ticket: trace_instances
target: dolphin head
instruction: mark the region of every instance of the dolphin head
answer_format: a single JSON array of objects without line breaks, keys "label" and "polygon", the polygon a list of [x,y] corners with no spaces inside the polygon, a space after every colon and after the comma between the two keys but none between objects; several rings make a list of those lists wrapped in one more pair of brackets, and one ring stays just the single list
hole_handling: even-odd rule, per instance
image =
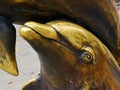
[{"label": "dolphin head", "polygon": [[[82,27],[78,25],[69,22],[61,21],[53,21],[45,24],[41,24],[34,22],[28,22],[24,24],[20,31],[20,35],[26,40],[30,43],[30,44],[35,50],[37,52],[40,59],[41,65],[41,74],[44,79],[50,84],[52,88],[54,88],[62,90],[80,90],[84,88],[86,90],[93,89],[106,88],[106,83],[109,87],[110,86],[109,82],[108,84],[106,78],[110,77],[114,85],[117,81],[114,78],[115,75],[120,74],[119,72],[118,65],[114,59],[114,58],[110,52],[102,42],[95,36],[91,33]],[[116,76],[116,78],[120,78],[118,77]],[[115,69],[115,70],[112,69],[116,68]]]}]

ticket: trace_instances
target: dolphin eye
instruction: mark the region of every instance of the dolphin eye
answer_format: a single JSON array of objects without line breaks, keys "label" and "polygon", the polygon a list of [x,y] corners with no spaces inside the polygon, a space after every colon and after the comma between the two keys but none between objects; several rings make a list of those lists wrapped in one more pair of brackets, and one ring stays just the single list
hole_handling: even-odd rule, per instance
[{"label": "dolphin eye", "polygon": [[95,58],[93,50],[91,48],[87,47],[88,48],[85,48],[80,52],[79,57],[80,62],[88,64],[95,64]]},{"label": "dolphin eye", "polygon": [[83,62],[88,63],[92,62],[93,58],[92,54],[90,52],[86,51],[82,51],[81,54],[82,63]]}]

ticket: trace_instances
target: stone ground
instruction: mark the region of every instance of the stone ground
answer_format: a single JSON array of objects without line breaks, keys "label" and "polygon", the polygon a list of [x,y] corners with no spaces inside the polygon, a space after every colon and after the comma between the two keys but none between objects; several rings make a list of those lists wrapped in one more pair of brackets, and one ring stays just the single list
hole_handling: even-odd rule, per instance
[{"label": "stone ground", "polygon": [[[19,35],[19,30],[18,30],[20,27],[20,25],[15,25],[15,26],[17,29],[17,36],[16,49],[16,53],[17,57],[16,55],[19,71],[19,76],[16,77],[9,74],[5,72],[0,69],[0,90],[21,90],[22,86],[28,81],[38,76],[40,70],[40,66],[39,62],[40,63],[36,53],[35,52],[26,41],[23,40]],[[120,8],[118,12],[119,12],[120,15]]]}]

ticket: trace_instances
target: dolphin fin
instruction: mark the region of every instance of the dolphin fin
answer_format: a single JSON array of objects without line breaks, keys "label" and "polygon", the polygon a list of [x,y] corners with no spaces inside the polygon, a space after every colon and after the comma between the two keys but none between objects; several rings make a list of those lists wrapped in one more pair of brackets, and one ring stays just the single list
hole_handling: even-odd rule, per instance
[{"label": "dolphin fin", "polygon": [[0,68],[9,73],[16,76],[18,75],[18,70],[16,62],[15,51],[16,34],[16,31],[13,25],[12,26],[12,22],[9,20],[10,19],[3,16],[0,16]]}]

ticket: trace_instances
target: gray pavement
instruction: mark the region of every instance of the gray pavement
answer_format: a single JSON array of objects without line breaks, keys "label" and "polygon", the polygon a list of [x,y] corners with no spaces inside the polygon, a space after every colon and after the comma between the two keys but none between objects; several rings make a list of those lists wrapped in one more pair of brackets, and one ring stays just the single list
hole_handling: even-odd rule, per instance
[{"label": "gray pavement", "polygon": [[[40,66],[39,62],[40,63],[36,53],[35,52],[27,42],[22,39],[19,35],[19,31],[20,25],[15,25],[15,26],[17,29],[17,35],[16,50],[16,55],[19,71],[19,76],[16,77],[9,74],[5,72],[0,69],[0,90],[21,90],[22,86],[28,81],[38,76],[40,70]],[[118,11],[119,13],[120,16],[120,10]]]}]

